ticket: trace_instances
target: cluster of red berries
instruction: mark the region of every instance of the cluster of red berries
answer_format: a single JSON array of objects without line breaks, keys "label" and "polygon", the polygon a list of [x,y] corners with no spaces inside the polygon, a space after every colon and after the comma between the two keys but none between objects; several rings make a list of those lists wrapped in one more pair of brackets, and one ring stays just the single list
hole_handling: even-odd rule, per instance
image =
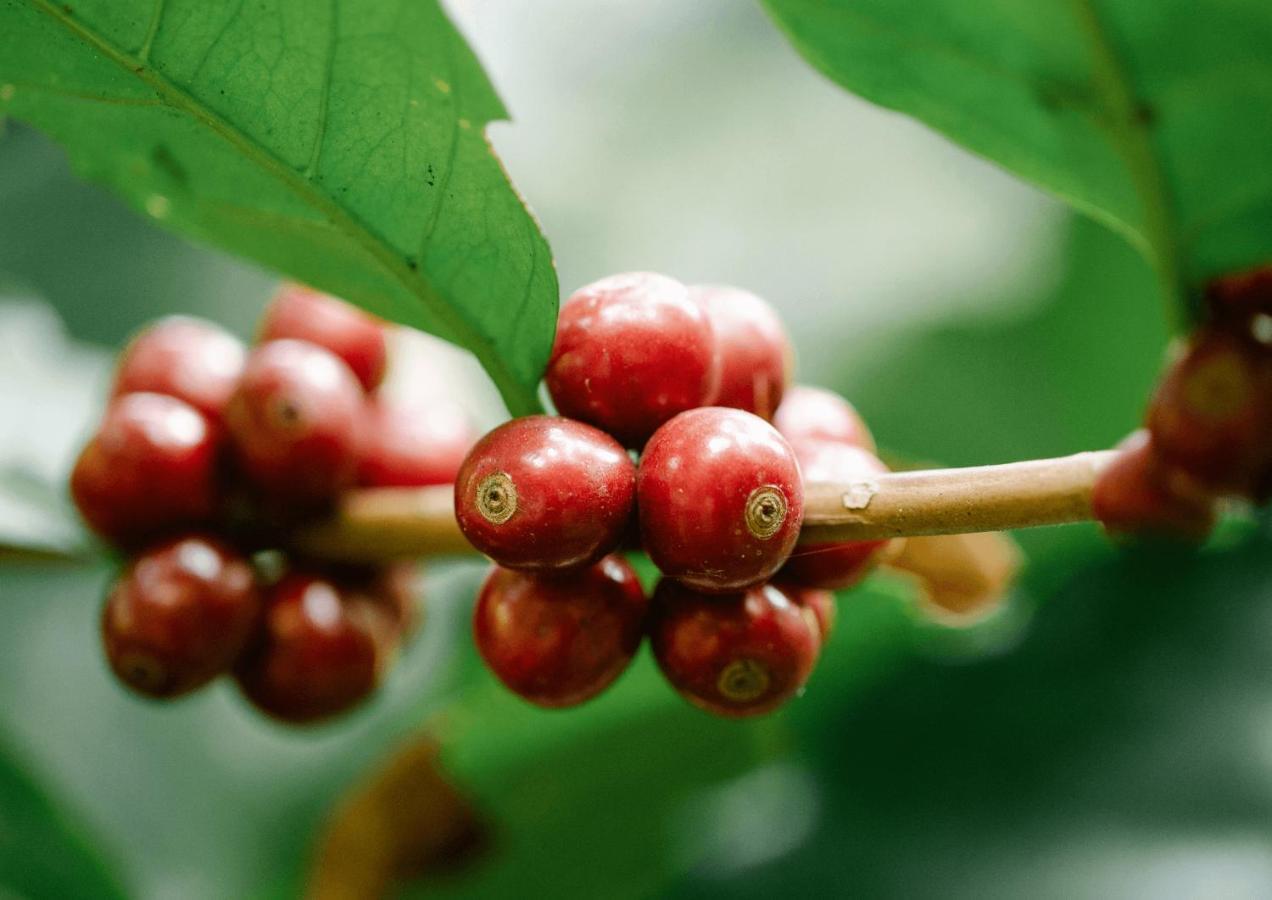
[{"label": "cluster of red berries", "polygon": [[166,698],[186,694],[229,672],[253,705],[284,721],[309,722],[344,711],[368,696],[380,681],[414,619],[414,569],[401,565],[377,568],[336,567],[286,553],[286,538],[295,526],[328,510],[342,491],[354,486],[450,484],[474,436],[465,418],[404,405],[378,390],[388,365],[385,325],[342,301],[290,284],[273,299],[261,323],[258,344],[250,349],[214,324],[182,317],[163,319],[136,336],[120,357],[105,418],[77,460],[71,479],[72,498],[91,529],[129,556],[127,565],[107,595],[101,626],[106,656],[122,683],[145,695]]},{"label": "cluster of red berries", "polygon": [[1215,280],[1206,293],[1206,322],[1184,343],[1172,348],[1170,362],[1149,405],[1145,427],[1131,435],[1120,447],[1121,452],[1099,477],[1092,498],[1096,517],[1113,533],[1149,532],[1198,539],[1205,537],[1214,525],[1218,500],[1230,496],[1263,505],[1272,498],[1272,268],[1261,268]]},{"label": "cluster of red berries", "polygon": [[[744,716],[770,711],[802,690],[835,615],[831,590],[853,584],[877,561],[889,542],[858,542],[795,548],[803,517],[804,481],[842,481],[884,471],[867,428],[849,403],[826,390],[788,385],[792,365],[789,339],[773,308],[751,293],[728,287],[688,287],[661,274],[635,273],[614,276],[584,287],[564,302],[545,382],[559,416],[533,416],[510,421],[490,432],[469,453],[455,482],[455,516],[469,541],[497,563],[481,589],[474,615],[475,643],[489,667],[512,691],[541,706],[566,707],[593,697],[618,678],[648,634],[656,660],[670,683],[695,705],[723,716]],[[620,550],[642,548],[663,575],[650,602]]]}]

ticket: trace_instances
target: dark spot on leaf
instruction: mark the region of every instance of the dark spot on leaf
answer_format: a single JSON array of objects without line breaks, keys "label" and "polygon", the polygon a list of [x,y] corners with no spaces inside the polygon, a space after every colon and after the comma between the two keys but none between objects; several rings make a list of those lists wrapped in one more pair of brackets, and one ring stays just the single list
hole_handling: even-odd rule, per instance
[{"label": "dark spot on leaf", "polygon": [[428,186],[432,187],[436,184],[435,171],[431,163],[427,165],[425,182]]},{"label": "dark spot on leaf", "polygon": [[1157,114],[1155,109],[1152,105],[1145,101],[1137,101],[1134,114],[1136,122],[1140,125],[1146,128],[1150,128],[1154,126],[1156,122]]},{"label": "dark spot on leaf", "polygon": [[158,144],[152,152],[152,159],[156,167],[177,183],[184,186],[188,181],[188,173],[172,153],[164,144]]},{"label": "dark spot on leaf", "polygon": [[413,271],[418,271],[418,263],[415,259],[411,257],[407,257],[406,262],[409,269]]}]

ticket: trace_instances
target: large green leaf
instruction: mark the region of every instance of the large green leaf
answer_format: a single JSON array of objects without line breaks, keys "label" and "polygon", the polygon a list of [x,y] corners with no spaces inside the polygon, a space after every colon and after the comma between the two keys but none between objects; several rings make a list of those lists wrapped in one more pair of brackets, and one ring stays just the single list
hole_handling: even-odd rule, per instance
[{"label": "large green leaf", "polygon": [[914,116],[956,141],[1057,194],[1124,235],[1156,267],[1169,300],[1180,305],[1206,277],[1272,258],[1272,164],[1272,6],[1264,0],[947,0],[903,4],[889,0],[763,0],[803,55],[831,79],[872,101]]},{"label": "large green leaf", "polygon": [[506,113],[473,55],[433,0],[270,0],[249,3],[212,0],[83,0],[68,4],[31,0],[1,0],[0,5],[0,111],[31,122],[64,144],[81,174],[111,186],[159,222],[269,265],[403,323],[423,328],[471,349],[482,360],[514,414],[537,409],[535,387],[551,345],[557,299],[556,277],[545,241],[484,140],[484,126]]}]

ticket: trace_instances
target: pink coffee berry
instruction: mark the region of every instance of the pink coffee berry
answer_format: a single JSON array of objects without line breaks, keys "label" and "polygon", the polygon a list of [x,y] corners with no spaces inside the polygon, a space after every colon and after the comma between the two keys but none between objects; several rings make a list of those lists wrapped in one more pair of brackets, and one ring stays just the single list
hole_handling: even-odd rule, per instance
[{"label": "pink coffee berry", "polygon": [[1093,515],[1111,535],[1150,534],[1194,540],[1203,540],[1214,526],[1216,515],[1216,499],[1187,474],[1169,464],[1158,455],[1149,430],[1141,429],[1128,436],[1118,447],[1119,453],[1098,476],[1092,494]]},{"label": "pink coffee berry", "polygon": [[383,397],[375,397],[371,402],[361,443],[357,479],[360,485],[375,487],[408,487],[449,484],[453,483],[464,460],[477,438],[469,415],[457,404],[444,402],[410,404],[390,401]]},{"label": "pink coffee berry", "polygon": [[864,421],[853,406],[838,394],[822,388],[805,385],[794,385],[787,392],[774,417],[774,426],[792,443],[807,440],[823,440],[853,445],[873,453],[877,450],[874,439]]},{"label": "pink coffee berry", "polygon": [[371,391],[382,381],[387,365],[387,350],[384,324],[378,319],[348,303],[299,284],[286,283],[279,290],[264,313],[259,331],[259,341],[264,342],[280,339],[302,340],[323,347],[342,359],[354,374],[365,390]]},{"label": "pink coffee berry", "polygon": [[750,292],[728,286],[704,285],[689,288],[691,297],[705,309],[712,324],[720,354],[720,386],[713,405],[741,409],[771,421],[781,401],[793,367],[793,351],[785,328],[778,314],[765,300]]},{"label": "pink coffee berry", "polygon": [[173,315],[150,325],[134,336],[118,360],[112,391],[114,397],[137,392],[149,392],[169,395],[185,401],[215,422],[219,422],[242,371],[246,355],[244,344],[219,326],[199,319]]}]

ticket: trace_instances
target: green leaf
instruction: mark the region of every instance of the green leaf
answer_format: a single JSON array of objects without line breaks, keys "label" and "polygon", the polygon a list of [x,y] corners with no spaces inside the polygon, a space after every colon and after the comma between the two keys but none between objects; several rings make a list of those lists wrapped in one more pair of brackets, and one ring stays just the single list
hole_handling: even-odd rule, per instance
[{"label": "green leaf", "polygon": [[1261,0],[1198,3],[1190,0],[940,0],[919,4],[876,0],[763,0],[800,52],[832,80],[876,103],[916,117],[957,142],[1058,195],[1126,237],[1155,266],[1168,300],[1180,308],[1208,277],[1272,259],[1272,52],[1272,6]]},{"label": "green leaf", "polygon": [[507,115],[475,58],[433,0],[266,0],[249,4],[192,0],[84,0],[63,5],[39,0],[0,0],[0,112],[28,121],[65,145],[79,173],[110,186],[161,223],[288,273],[396,321],[422,328],[470,349],[481,359],[514,415],[538,409],[535,388],[552,344],[557,298],[556,277],[547,245],[484,139],[484,126]]}]

